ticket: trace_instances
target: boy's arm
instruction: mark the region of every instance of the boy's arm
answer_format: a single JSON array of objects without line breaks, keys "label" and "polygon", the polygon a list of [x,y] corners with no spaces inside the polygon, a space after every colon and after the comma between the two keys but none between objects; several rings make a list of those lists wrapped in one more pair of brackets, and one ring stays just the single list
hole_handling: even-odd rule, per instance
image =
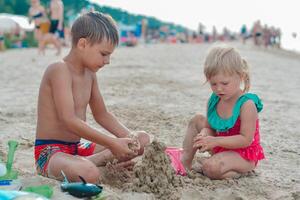
[{"label": "boy's arm", "polygon": [[121,138],[126,137],[130,134],[130,130],[126,127],[120,122],[117,119],[114,115],[107,110],[103,99],[98,86],[96,74],[93,74],[92,95],[91,93],[90,106],[91,110],[96,121],[98,123],[104,128],[116,136]]},{"label": "boy's arm", "polygon": [[125,138],[122,140],[115,138],[102,134],[98,131],[89,126],[87,123],[76,116],[74,108],[74,104],[72,90],[72,78],[70,73],[67,67],[63,63],[59,63],[49,67],[47,71],[51,87],[55,105],[59,120],[66,126],[66,128],[76,135],[104,146],[110,149],[114,155],[115,155],[119,158],[128,156],[134,153],[128,148],[128,144],[132,142],[131,140]]}]

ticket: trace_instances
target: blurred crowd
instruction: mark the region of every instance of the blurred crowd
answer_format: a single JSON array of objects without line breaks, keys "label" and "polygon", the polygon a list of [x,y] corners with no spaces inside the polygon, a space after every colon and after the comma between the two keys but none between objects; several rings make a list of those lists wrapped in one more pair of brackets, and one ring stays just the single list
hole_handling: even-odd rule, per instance
[{"label": "blurred crowd", "polygon": [[[259,20],[253,23],[252,27],[248,28],[245,24],[241,26],[240,30],[236,31],[232,31],[225,27],[219,32],[214,25],[211,30],[206,30],[205,24],[199,23],[197,31],[187,29],[179,31],[166,25],[158,27],[152,27],[148,26],[147,19],[143,19],[139,23],[130,25],[117,22],[118,24],[120,35],[120,46],[135,46],[142,43],[144,44],[165,43],[207,43],[219,41],[240,41],[245,44],[252,40],[253,44],[257,46],[272,47],[281,48],[281,30],[275,27],[261,24]],[[64,22],[64,6],[62,0],[51,0],[47,8],[40,4],[40,0],[31,0],[31,6],[29,9],[29,21],[34,23],[34,29],[32,32],[38,47],[38,53],[44,55],[46,47],[50,44],[57,50],[55,54],[59,55],[61,51],[62,46],[68,46],[70,39],[70,27],[78,15],[91,11],[94,11],[94,7],[90,5],[82,9],[81,13],[77,13],[72,19],[70,15],[68,18],[68,24]],[[5,38],[9,43],[9,48],[15,48],[26,47],[26,32],[17,26],[14,30],[7,34],[3,34],[0,29],[0,50],[3,50],[5,45]]]},{"label": "blurred crowd", "polygon": [[232,41],[237,40],[241,41],[245,44],[247,41],[252,40],[254,45],[259,46],[271,47],[275,47],[280,48],[281,44],[281,29],[266,25],[262,26],[259,20],[255,22],[249,30],[245,24],[241,26],[240,32],[232,31],[225,27],[219,33],[214,25],[211,31],[207,31],[204,24],[200,23],[197,31],[193,31],[187,30],[183,32],[177,32],[168,28],[169,27],[164,26],[157,29],[150,29],[146,31],[144,42],[145,41],[148,43],[158,43],[162,42],[167,43],[206,43],[220,41]]}]

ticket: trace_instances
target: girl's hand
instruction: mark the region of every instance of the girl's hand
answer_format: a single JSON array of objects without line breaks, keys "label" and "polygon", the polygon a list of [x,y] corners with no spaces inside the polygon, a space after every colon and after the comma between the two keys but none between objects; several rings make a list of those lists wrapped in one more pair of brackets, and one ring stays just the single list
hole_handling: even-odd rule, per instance
[{"label": "girl's hand", "polygon": [[217,138],[212,136],[203,136],[197,135],[197,140],[194,141],[194,143],[193,148],[197,148],[201,152],[207,151],[213,149],[216,145],[217,147]]},{"label": "girl's hand", "polygon": [[207,128],[203,128],[200,133],[197,134],[194,139],[194,142],[198,141],[200,138],[207,136],[209,136],[209,132]]}]

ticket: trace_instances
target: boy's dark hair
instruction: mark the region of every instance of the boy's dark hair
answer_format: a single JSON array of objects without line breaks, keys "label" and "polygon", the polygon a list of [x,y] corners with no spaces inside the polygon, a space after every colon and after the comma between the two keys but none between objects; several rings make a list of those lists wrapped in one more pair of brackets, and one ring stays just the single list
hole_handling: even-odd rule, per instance
[{"label": "boy's dark hair", "polygon": [[108,15],[98,12],[89,12],[85,14],[84,14],[77,19],[75,21],[71,28],[72,42],[72,46],[76,45],[80,38],[86,38],[92,45],[96,43],[99,43],[106,39],[113,45],[117,45],[119,41],[119,37],[117,27],[115,22],[110,15]]}]

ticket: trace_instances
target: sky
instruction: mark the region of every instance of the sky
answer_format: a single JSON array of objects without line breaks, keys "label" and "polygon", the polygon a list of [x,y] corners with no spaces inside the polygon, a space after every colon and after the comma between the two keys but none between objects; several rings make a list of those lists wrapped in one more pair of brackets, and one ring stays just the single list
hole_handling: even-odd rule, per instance
[{"label": "sky", "polygon": [[[239,31],[240,27],[245,23],[249,29],[253,24],[253,22],[259,19],[262,24],[266,24],[271,26],[280,27],[283,33],[283,42],[288,44],[291,49],[295,48],[300,50],[300,25],[299,27],[300,14],[299,10],[300,4],[299,0],[253,0],[249,1],[241,0],[171,0],[89,0],[92,2],[98,3],[100,5],[104,5],[122,9],[134,14],[141,14],[155,17],[163,21],[170,22],[182,25],[191,29],[196,30],[200,22],[206,26],[206,31],[210,32],[212,30],[212,26],[215,25],[220,33],[225,26],[233,31]],[[291,36],[293,32],[296,32],[298,37],[295,39]]]}]

